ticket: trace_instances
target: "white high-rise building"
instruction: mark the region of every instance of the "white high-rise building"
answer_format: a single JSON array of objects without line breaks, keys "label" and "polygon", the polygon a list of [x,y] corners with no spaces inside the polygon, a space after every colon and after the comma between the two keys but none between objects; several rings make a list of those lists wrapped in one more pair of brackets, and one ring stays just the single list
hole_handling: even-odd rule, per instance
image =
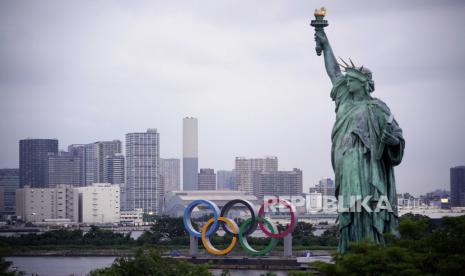
[{"label": "white high-rise building", "polygon": [[254,173],[257,172],[272,172],[278,170],[278,157],[253,158],[251,159],[243,157],[236,157],[235,162],[235,177],[236,182],[237,190],[252,194],[254,193],[253,181]]},{"label": "white high-rise building", "polygon": [[79,192],[80,207],[81,211],[80,216],[80,222],[87,223],[118,223],[120,220],[120,188],[118,184],[100,183],[95,183],[90,186],[76,188]]},{"label": "white high-rise building", "polygon": [[161,157],[160,162],[160,168],[161,180],[163,183],[164,191],[172,191],[179,190],[181,189],[180,184],[180,161],[179,159],[171,158],[166,159]]},{"label": "white high-rise building", "polygon": [[137,208],[142,208],[144,212],[154,212],[156,215],[161,213],[163,190],[160,184],[160,174],[159,168],[160,162],[160,151],[159,134],[156,129],[149,129],[145,132],[131,133],[126,134],[126,183],[127,209],[134,210]]},{"label": "white high-rise building", "polygon": [[198,190],[198,129],[198,119],[191,117],[187,117],[183,119],[183,190]]}]

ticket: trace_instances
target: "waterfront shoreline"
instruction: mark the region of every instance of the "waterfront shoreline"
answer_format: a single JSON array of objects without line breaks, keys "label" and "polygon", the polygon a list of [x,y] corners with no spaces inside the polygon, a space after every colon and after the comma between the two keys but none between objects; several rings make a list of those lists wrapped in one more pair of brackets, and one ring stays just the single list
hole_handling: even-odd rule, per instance
[{"label": "waterfront shoreline", "polygon": [[[113,249],[100,249],[90,250],[88,249],[84,250],[74,249],[52,250],[39,250],[15,251],[5,254],[5,256],[12,257],[48,257],[46,256],[55,257],[131,257],[135,255],[136,248],[132,249],[127,249],[123,250]],[[312,256],[331,256],[331,250],[306,250],[304,251],[295,251],[294,257],[298,256],[302,256],[305,252],[310,251],[312,254]],[[221,257],[224,258],[233,258],[241,257],[250,259],[255,257],[249,256],[243,256],[243,254],[233,254],[233,255]],[[188,257],[188,249],[184,250],[180,249],[179,252],[181,256],[179,257]],[[170,257],[169,251],[163,250],[160,251],[163,256]],[[210,256],[201,252],[197,258],[203,258]],[[272,258],[281,257],[280,254],[274,254],[266,257]]]},{"label": "waterfront shoreline", "polygon": [[[313,271],[313,269],[309,262],[301,262],[295,257],[270,256],[266,257],[253,257],[251,258],[243,256],[225,257],[206,256],[198,257],[193,257],[181,256],[179,257],[171,257],[174,259],[191,263],[197,265],[206,265],[210,268],[208,269],[246,271],[254,271],[258,270],[265,271]],[[25,262],[24,260],[29,260],[27,263],[37,260],[47,261],[50,260],[59,259],[65,262],[72,262],[72,260],[82,261],[84,259],[88,260],[92,259],[96,260],[111,259],[110,261],[106,260],[106,266],[108,266],[118,257],[112,256],[58,256],[49,255],[45,256],[13,256],[7,257],[7,259],[22,260],[23,266]],[[322,260],[315,256],[313,261]],[[166,258],[172,258],[168,256],[163,256]]]}]

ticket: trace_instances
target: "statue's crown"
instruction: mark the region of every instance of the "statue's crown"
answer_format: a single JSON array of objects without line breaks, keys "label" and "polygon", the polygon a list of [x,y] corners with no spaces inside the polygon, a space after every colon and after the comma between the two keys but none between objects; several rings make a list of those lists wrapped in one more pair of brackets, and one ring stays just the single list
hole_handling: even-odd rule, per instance
[{"label": "statue's crown", "polygon": [[350,65],[341,58],[339,57],[343,64],[339,63],[339,65],[346,73],[346,75],[353,77],[360,80],[360,81],[364,82],[372,80],[372,75],[371,71],[367,68],[364,68],[364,66],[359,67],[355,66],[355,65],[349,57]]}]

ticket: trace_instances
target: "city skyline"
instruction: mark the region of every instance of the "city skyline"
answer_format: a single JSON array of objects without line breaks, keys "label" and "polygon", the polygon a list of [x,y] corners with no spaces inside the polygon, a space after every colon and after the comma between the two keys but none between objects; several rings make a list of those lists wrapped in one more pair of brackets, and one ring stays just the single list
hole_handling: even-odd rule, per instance
[{"label": "city skyline", "polygon": [[[322,59],[314,54],[313,29],[309,25],[316,4],[297,0],[291,4],[283,1],[249,3],[246,10],[242,4],[206,2],[201,6],[173,1],[169,3],[116,3],[110,6],[100,3],[5,3],[0,3],[0,36],[5,38],[0,46],[1,57],[0,74],[1,103],[0,168],[18,168],[17,141],[28,137],[56,138],[60,140],[60,149],[75,143],[118,139],[123,141],[125,133],[156,126],[161,135],[160,157],[182,158],[182,135],[181,118],[191,115],[199,119],[199,167],[229,170],[234,168],[234,158],[238,156],[259,157],[268,155],[279,156],[281,169],[301,168],[303,172],[304,192],[324,177],[333,177],[330,158],[330,140],[334,114],[334,104],[329,97],[330,83],[322,70]],[[396,169],[397,191],[421,194],[437,189],[449,188],[449,168],[465,164],[465,130],[463,126],[465,94],[463,38],[460,27],[465,24],[463,14],[465,3],[457,1],[410,1],[406,3],[378,2],[376,6],[363,2],[355,8],[351,4],[322,1],[317,4],[326,6],[331,25],[326,29],[336,54],[372,69],[376,85],[374,96],[386,100],[402,127],[407,141],[404,160]],[[448,42],[438,44],[438,39]]]},{"label": "city skyline", "polygon": [[[58,153],[69,154],[64,150],[77,144],[64,145],[59,144],[60,139],[56,138],[34,138],[28,137],[20,140],[36,140],[34,139],[43,140],[57,140],[58,144]],[[450,181],[443,187],[435,187],[423,193],[421,192],[411,191],[407,190],[403,191],[398,191],[399,194],[405,193],[409,193],[417,196],[425,194],[432,191],[444,189],[450,191],[451,182]],[[305,194],[307,189],[317,187],[320,183],[321,179],[325,179],[327,177],[331,179],[335,179],[333,175],[328,176],[323,176],[318,179],[313,183],[307,183],[303,182],[303,191]],[[172,159],[181,160],[182,157],[176,158],[178,157],[169,156],[171,157],[160,156],[160,160],[163,159]],[[234,171],[234,166],[231,168],[218,168],[214,167],[214,171],[230,170]],[[126,143],[122,142],[117,139],[112,139],[112,142],[116,141],[121,144],[121,149],[125,149]],[[0,169],[19,169],[19,163],[17,167],[0,167]],[[87,143],[84,145],[91,145],[103,142],[101,141],[96,141],[94,142]],[[236,156],[234,160],[237,163],[237,159],[246,158],[248,159],[248,157],[240,156]],[[464,167],[460,163],[459,165],[453,166],[449,169],[456,167]],[[253,157],[249,159],[259,159],[264,157]],[[269,159],[270,155],[265,155],[264,156]],[[106,183],[104,182],[94,182],[92,183]],[[181,187],[183,183],[181,180]],[[161,133],[158,133],[161,137]],[[104,142],[108,143],[107,141],[103,141]],[[124,157],[126,155],[121,155]],[[200,173],[200,168],[198,172]],[[160,168],[161,171],[161,165]]]}]

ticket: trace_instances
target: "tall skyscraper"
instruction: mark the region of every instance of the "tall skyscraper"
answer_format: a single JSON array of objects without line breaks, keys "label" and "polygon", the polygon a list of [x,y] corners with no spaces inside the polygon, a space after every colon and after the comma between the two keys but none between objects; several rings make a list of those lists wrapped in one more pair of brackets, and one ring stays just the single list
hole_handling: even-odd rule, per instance
[{"label": "tall skyscraper", "polygon": [[191,117],[187,117],[183,119],[183,190],[197,190],[198,180],[197,175],[198,177],[198,119]]},{"label": "tall skyscraper", "polygon": [[47,166],[48,174],[47,173],[48,180],[48,187],[53,188],[59,185],[70,185],[76,187],[81,186],[81,158],[78,156],[74,156],[67,152],[61,151],[57,154],[50,154],[48,157],[48,168]]},{"label": "tall skyscraper", "polygon": [[324,196],[335,196],[335,188],[334,181],[330,178],[324,178],[319,181],[319,182],[315,187],[311,187],[309,190],[310,193],[320,193]]},{"label": "tall skyscraper", "polygon": [[465,207],[465,166],[458,166],[450,169],[450,174],[451,196],[451,206],[454,207]]},{"label": "tall skyscraper", "polygon": [[161,197],[164,191],[161,189],[159,176],[160,150],[159,134],[156,129],[149,129],[145,132],[131,133],[126,134],[126,172],[127,206],[128,210],[133,210],[137,208],[141,208],[146,212],[153,212],[160,215]]},{"label": "tall skyscraper", "polygon": [[105,175],[107,157],[114,156],[116,154],[121,153],[121,141],[117,140],[111,141],[99,141],[94,143],[94,149],[93,151],[95,163],[94,168],[95,168],[94,175],[94,183],[101,183],[108,182],[108,179],[106,179],[106,173]]},{"label": "tall skyscraper", "polygon": [[302,194],[303,183],[302,180],[302,171],[299,169],[293,169],[293,171],[256,171],[254,175],[254,194],[257,198],[262,199],[266,196],[297,196]]},{"label": "tall skyscraper", "polygon": [[19,187],[19,169],[0,169],[0,215],[14,215],[15,213],[16,202],[15,197],[16,191]]},{"label": "tall skyscraper", "polygon": [[[68,146],[68,150],[69,154],[80,159],[80,182],[79,186],[86,186],[87,180],[87,175],[86,170],[87,172],[86,153],[86,145],[84,144],[73,144]],[[89,185],[90,184],[94,181],[89,181]],[[93,179],[93,175],[92,173],[92,177]]]},{"label": "tall skyscraper", "polygon": [[122,143],[118,140],[111,141],[99,141],[87,144],[75,144],[68,146],[68,151],[73,155],[81,157],[81,186],[88,186],[94,183],[103,183],[108,182],[106,171],[107,167],[106,163],[108,158],[121,153],[122,151]]},{"label": "tall skyscraper", "polygon": [[178,159],[172,158],[166,159],[162,158],[161,160],[160,158],[160,167],[161,181],[163,182],[164,190],[167,191],[176,191],[181,189],[180,184],[180,160]]},{"label": "tall skyscraper", "polygon": [[20,177],[20,187],[23,187],[27,185],[31,187],[48,187],[47,179],[48,169],[47,171],[48,163],[48,154],[56,154],[58,151],[58,139],[24,139],[19,141],[19,159],[20,165],[19,169]]},{"label": "tall skyscraper", "polygon": [[105,181],[106,183],[117,184],[121,184],[125,182],[125,160],[124,156],[120,153],[116,153],[116,154],[109,156],[106,157],[105,164]]},{"label": "tall skyscraper", "polygon": [[83,186],[88,186],[94,184],[92,183],[96,183],[97,176],[96,175],[96,161],[94,155],[94,145],[95,144],[91,143],[89,144],[85,144],[85,175],[85,185]]},{"label": "tall skyscraper", "polygon": [[272,172],[278,170],[278,157],[270,157],[249,159],[244,157],[236,157],[235,161],[236,183],[238,191],[243,191],[250,194],[254,193],[253,181],[254,173],[257,172]]},{"label": "tall skyscraper", "polygon": [[236,190],[237,188],[235,182],[235,171],[233,170],[218,170],[217,173],[217,189],[220,190]]},{"label": "tall skyscraper", "polygon": [[79,156],[81,159],[81,186],[87,186],[92,184],[96,182],[96,177],[94,177],[96,169],[96,164],[94,156],[94,143],[88,144],[74,144],[68,146],[68,152],[75,156]]},{"label": "tall skyscraper", "polygon": [[198,175],[198,190],[216,190],[216,175],[214,171],[214,169],[206,168],[204,169],[200,169],[200,173]]}]

